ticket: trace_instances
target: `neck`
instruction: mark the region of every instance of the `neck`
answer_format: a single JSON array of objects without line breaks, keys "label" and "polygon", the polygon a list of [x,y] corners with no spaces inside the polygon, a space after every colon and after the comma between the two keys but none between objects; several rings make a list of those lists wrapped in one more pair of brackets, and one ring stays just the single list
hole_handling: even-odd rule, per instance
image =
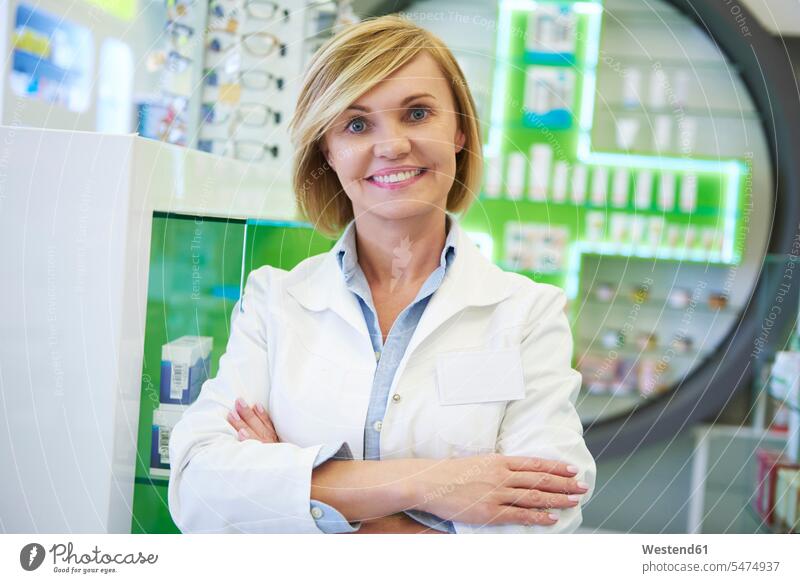
[{"label": "neck", "polygon": [[438,267],[446,238],[446,217],[444,212],[434,212],[424,215],[402,220],[385,221],[377,219],[367,212],[356,219],[356,241],[358,261],[370,286],[395,289],[406,284],[415,284],[427,278]]}]

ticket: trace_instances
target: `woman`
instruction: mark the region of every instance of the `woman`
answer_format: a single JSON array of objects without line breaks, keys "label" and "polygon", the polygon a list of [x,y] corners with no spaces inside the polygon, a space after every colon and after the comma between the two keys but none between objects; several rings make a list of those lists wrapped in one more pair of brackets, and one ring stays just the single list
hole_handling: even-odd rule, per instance
[{"label": "woman", "polygon": [[322,233],[345,232],[330,252],[307,259],[290,272],[265,266],[251,273],[232,322],[230,338],[216,378],[207,381],[197,399],[171,433],[169,505],[174,521],[184,531],[225,532],[571,532],[581,524],[581,508],[594,484],[595,464],[582,439],[582,427],[573,405],[582,379],[570,365],[572,346],[562,290],[502,271],[484,258],[448,212],[466,211],[479,186],[481,163],[479,131],[473,101],[461,71],[449,50],[433,35],[399,17],[381,17],[353,25],[322,46],[309,66],[290,128],[296,148],[294,184],[300,208]]}]

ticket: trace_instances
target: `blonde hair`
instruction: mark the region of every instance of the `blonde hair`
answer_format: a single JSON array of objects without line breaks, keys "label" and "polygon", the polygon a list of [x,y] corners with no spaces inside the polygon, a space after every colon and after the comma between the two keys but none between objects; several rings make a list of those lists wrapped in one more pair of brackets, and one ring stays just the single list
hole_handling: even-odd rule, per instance
[{"label": "blonde hair", "polygon": [[344,192],[337,175],[330,167],[320,147],[320,140],[339,115],[362,95],[423,51],[427,51],[439,65],[445,78],[451,80],[458,124],[465,137],[464,147],[456,154],[456,170],[453,184],[447,196],[447,211],[464,212],[473,201],[480,184],[482,168],[481,139],[475,105],[461,69],[450,51],[440,39],[428,31],[401,17],[391,15],[367,19],[349,26],[320,47],[309,64],[289,127],[295,150],[293,165],[293,186],[300,211],[321,233],[335,237],[353,217],[352,204]]}]

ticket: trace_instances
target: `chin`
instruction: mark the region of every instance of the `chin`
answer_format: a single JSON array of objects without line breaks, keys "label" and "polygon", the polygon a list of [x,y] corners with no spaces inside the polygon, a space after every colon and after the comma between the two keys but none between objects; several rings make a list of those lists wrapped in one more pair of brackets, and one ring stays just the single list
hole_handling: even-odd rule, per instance
[{"label": "chin", "polygon": [[402,220],[422,216],[445,207],[439,204],[426,201],[408,200],[399,200],[395,201],[386,201],[375,204],[364,211],[378,218],[389,220]]}]

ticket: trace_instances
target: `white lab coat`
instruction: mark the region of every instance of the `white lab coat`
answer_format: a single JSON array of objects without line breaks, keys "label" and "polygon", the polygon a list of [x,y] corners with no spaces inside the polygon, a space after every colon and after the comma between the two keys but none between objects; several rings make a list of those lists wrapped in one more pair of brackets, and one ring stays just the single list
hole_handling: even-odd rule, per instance
[{"label": "white lab coat", "polygon": [[[324,444],[347,443],[356,459],[363,459],[363,433],[373,378],[377,364],[359,302],[347,288],[333,251],[306,259],[290,272],[265,266],[250,273],[241,302],[234,309],[230,337],[216,377],[205,382],[200,395],[171,432],[170,449],[169,509],[176,524],[183,532],[321,532],[310,513],[309,499],[313,461]],[[451,228],[457,229],[457,254],[442,283],[429,302],[394,377],[380,436],[381,458],[445,458],[493,452],[565,461],[581,469],[577,477],[590,485],[584,504],[594,490],[596,467],[582,437],[582,426],[574,406],[581,382],[580,374],[571,368],[572,338],[564,310],[566,297],[561,289],[504,271],[485,259],[454,220]],[[261,401],[269,413],[282,443],[239,442],[225,417],[239,396],[251,405]],[[581,508],[561,509],[561,518],[554,526],[476,525],[454,522],[457,532],[553,533],[574,531],[581,523]]]}]

